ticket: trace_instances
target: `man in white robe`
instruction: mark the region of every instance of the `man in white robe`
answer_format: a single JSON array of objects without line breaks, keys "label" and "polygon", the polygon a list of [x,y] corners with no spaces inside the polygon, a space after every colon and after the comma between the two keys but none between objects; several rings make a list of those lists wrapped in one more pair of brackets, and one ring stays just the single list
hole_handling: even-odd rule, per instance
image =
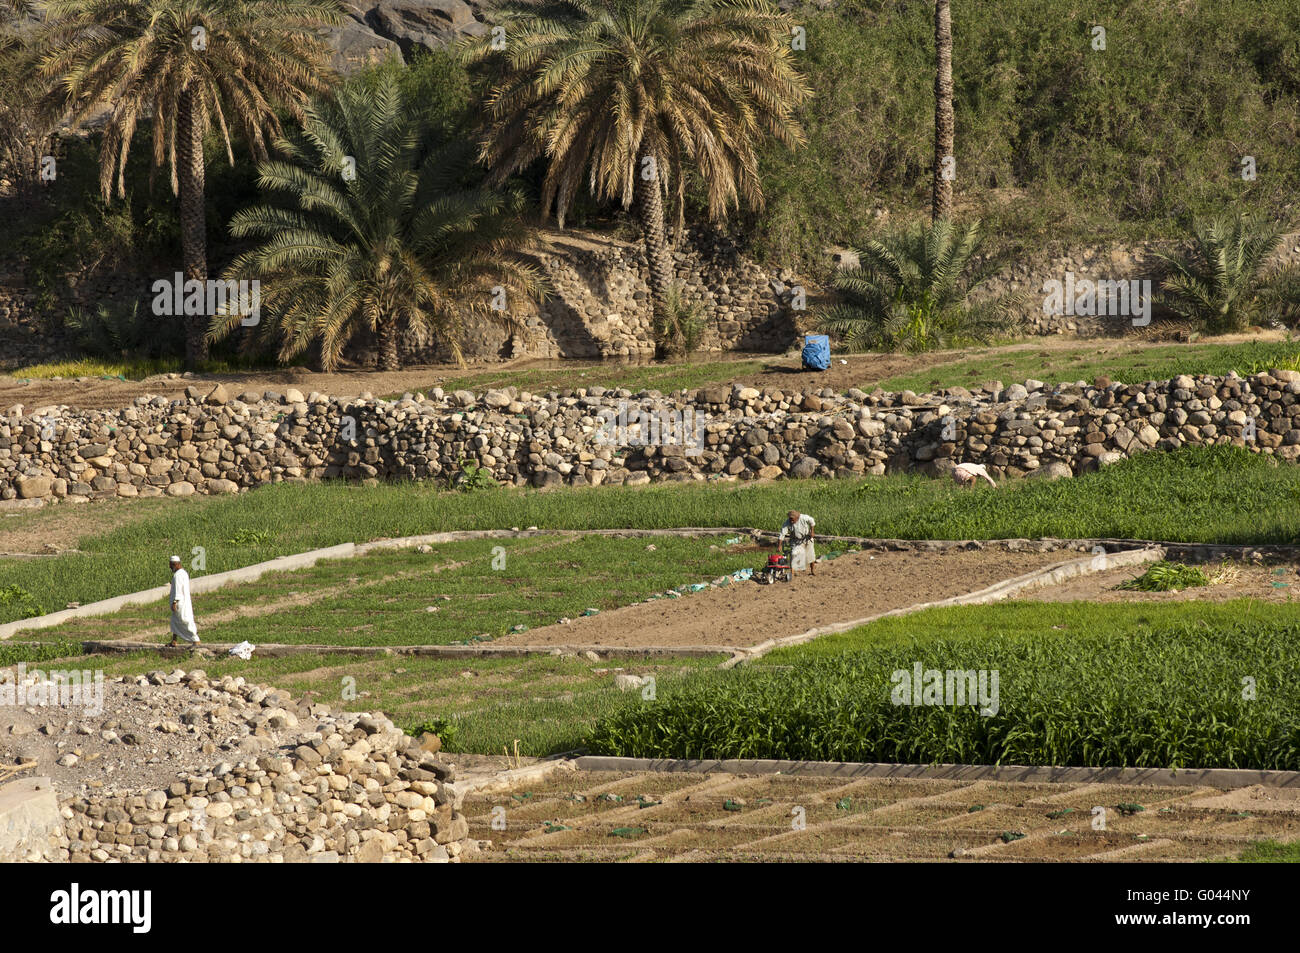
[{"label": "man in white robe", "polygon": [[172,574],[170,594],[170,628],[172,635],[169,647],[176,647],[178,638],[195,645],[200,644],[191,599],[189,575],[182,567],[180,557],[172,555],[169,560]]},{"label": "man in white robe", "polygon": [[809,515],[792,510],[787,513],[787,522],[781,527],[779,540],[783,543],[788,537],[791,541],[791,551],[790,564],[792,572],[808,569],[811,575],[815,575],[816,560],[814,542],[814,534],[815,520]]}]

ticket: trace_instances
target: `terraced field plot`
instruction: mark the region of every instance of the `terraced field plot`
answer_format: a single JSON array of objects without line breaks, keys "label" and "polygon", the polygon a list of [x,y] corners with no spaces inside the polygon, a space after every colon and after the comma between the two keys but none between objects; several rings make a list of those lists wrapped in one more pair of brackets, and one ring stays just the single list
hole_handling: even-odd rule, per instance
[{"label": "terraced field plot", "polygon": [[[1300,792],[1255,787],[1226,792],[1214,788],[907,779],[849,780],[801,776],[670,773],[575,772],[508,793],[468,796],[464,807],[474,837],[494,842],[494,849],[481,857],[484,862],[599,860],[612,861],[935,861],[955,858],[984,861],[1208,860],[1235,857],[1254,840],[1300,840]],[[1093,807],[1106,807],[1105,829],[1094,829]]]},{"label": "terraced field plot", "polygon": [[[413,548],[381,551],[353,559],[322,561],[310,569],[269,574],[254,582],[194,595],[201,639],[211,643],[271,643],[349,645],[445,644],[502,637],[514,626],[538,627],[581,615],[590,608],[604,612],[667,589],[711,578],[754,564],[756,554],[727,551],[716,537],[654,539],[568,536],[559,534],[513,539],[487,539],[441,544],[424,554]],[[108,616],[79,619],[23,636],[31,639],[164,640],[168,638],[166,607],[161,603],[131,607]]]}]

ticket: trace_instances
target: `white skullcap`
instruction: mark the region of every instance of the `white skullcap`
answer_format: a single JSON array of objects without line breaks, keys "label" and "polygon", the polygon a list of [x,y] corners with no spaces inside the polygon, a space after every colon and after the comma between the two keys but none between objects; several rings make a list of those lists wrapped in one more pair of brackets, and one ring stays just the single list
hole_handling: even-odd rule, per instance
[{"label": "white skullcap", "polygon": [[180,556],[172,555],[169,560],[171,562],[181,562]]}]

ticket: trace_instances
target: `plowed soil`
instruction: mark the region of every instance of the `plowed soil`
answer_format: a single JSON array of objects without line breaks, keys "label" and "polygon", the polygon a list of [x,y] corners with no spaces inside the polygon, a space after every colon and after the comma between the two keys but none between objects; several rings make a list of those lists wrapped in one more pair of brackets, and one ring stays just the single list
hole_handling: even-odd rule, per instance
[{"label": "plowed soil", "polygon": [[987,550],[934,553],[896,552],[847,554],[818,564],[817,574],[797,573],[793,584],[760,585],[749,580],[672,599],[655,600],[502,637],[493,644],[648,646],[751,646],[772,638],[794,635],[813,627],[852,620],[895,609],[973,592],[1010,578],[1070,559],[1071,553],[1013,553]]},{"label": "plowed soil", "polygon": [[[960,857],[964,862],[1209,860],[1233,857],[1255,839],[1291,840],[1300,835],[1300,802],[1295,791],[1255,786],[1226,792],[1206,787],[1135,786],[1103,783],[1064,784],[906,779],[835,780],[826,778],[676,773],[577,772],[501,793],[469,795],[464,807],[473,837],[491,840],[494,848],[475,858],[481,862],[559,861],[706,862],[745,861],[939,861]],[[1142,811],[1127,816],[1116,808],[1121,803],[1142,804]],[[1095,806],[1105,807],[1104,829],[1093,827]],[[505,830],[491,826],[494,811],[506,821]]]}]

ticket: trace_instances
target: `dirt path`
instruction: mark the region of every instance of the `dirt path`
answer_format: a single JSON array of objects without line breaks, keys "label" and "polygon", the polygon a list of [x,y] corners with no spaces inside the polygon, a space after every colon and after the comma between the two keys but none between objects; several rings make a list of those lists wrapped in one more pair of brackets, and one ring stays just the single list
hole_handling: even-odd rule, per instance
[{"label": "dirt path", "polygon": [[[939,553],[889,552],[848,554],[819,565],[817,575],[797,574],[794,584],[763,586],[747,581],[671,599],[656,600],[502,637],[493,644],[642,646],[728,645],[750,646],[770,638],[793,635],[819,625],[852,620],[888,610],[964,594],[1069,558],[1069,553],[1013,553],[983,550]],[[756,568],[762,561],[756,552]]]},{"label": "dirt path", "polygon": [[[544,383],[531,385],[537,391],[562,390],[580,384],[613,386],[625,371],[624,365],[576,360],[540,360],[527,358],[509,362],[470,362],[464,369],[450,364],[417,365],[393,373],[358,369],[319,374],[304,367],[188,377],[160,375],[139,381],[93,378],[78,380],[19,380],[0,374],[0,411],[21,403],[28,411],[45,405],[61,404],[90,409],[121,408],[143,394],[179,398],[188,386],[223,383],[233,396],[248,390],[282,392],[291,386],[307,394],[314,390],[337,396],[353,396],[368,392],[379,396],[425,390],[470,376],[483,379],[474,389],[512,384],[519,372],[546,372]],[[870,389],[877,381],[978,356],[1031,350],[1046,352],[1080,347],[1081,338],[1059,337],[994,348],[935,352],[921,355],[895,354],[837,355],[826,372],[804,372],[798,356],[736,352],[696,354],[691,363],[763,362],[762,370],[728,374],[723,367],[716,376],[716,382],[785,389],[830,388],[842,392],[854,386]],[[1216,337],[1215,343],[1230,344],[1240,340],[1271,340],[1274,336],[1263,334]]]},{"label": "dirt path", "polygon": [[1059,585],[1025,594],[1022,599],[1043,602],[1063,602],[1084,601],[1106,603],[1129,602],[1227,601],[1242,598],[1250,598],[1271,603],[1286,603],[1295,601],[1300,591],[1300,577],[1295,566],[1258,566],[1218,563],[1199,566],[1211,577],[1228,565],[1229,577],[1209,586],[1169,592],[1153,592],[1117,590],[1119,584],[1141,575],[1148,566],[1122,568],[1073,578]]},{"label": "dirt path", "polygon": [[[27,411],[46,405],[63,404],[86,409],[126,408],[138,396],[157,395],[172,398],[183,396],[186,387],[222,383],[234,397],[247,390],[281,392],[292,386],[305,394],[315,391],[337,396],[355,396],[367,392],[377,396],[422,391],[471,375],[484,375],[485,385],[473,389],[510,384],[512,375],[520,371],[555,370],[555,380],[534,388],[542,392],[578,386],[576,374],[585,374],[582,383],[594,385],[615,382],[623,370],[620,364],[579,361],[552,361],[525,360],[508,363],[477,363],[462,369],[453,365],[421,365],[394,372],[357,370],[323,374],[299,368],[238,374],[180,376],[160,375],[136,382],[95,378],[81,380],[33,380],[26,382],[0,375],[0,411],[21,403]],[[742,353],[698,355],[696,363],[763,360],[765,370],[734,375],[718,374],[720,383],[742,383],[758,387],[829,387],[840,391],[963,357],[959,351],[946,354],[914,355],[865,354],[848,357],[843,365],[838,357],[826,372],[816,373],[803,372],[799,357]]]}]

